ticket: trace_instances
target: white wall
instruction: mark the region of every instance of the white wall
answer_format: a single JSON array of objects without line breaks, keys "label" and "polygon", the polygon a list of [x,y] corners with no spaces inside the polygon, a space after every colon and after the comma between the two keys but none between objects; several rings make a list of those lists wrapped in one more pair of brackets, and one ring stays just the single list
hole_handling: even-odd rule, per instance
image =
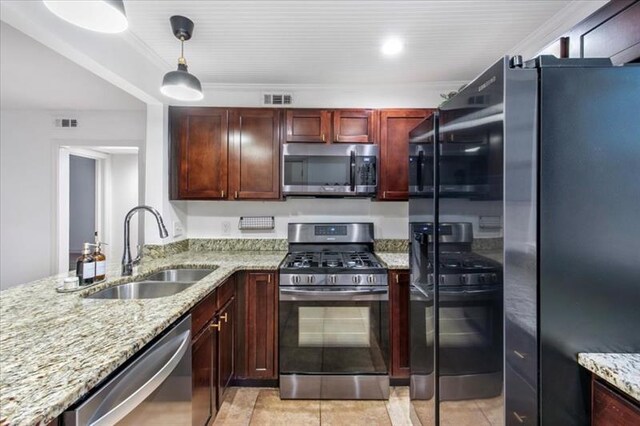
[{"label": "white wall", "polygon": [[[1,172],[0,227],[0,289],[51,275],[57,271],[57,168],[59,146],[137,146],[143,148],[145,136],[145,111],[75,111],[58,112],[31,110],[0,110],[0,168]],[[54,128],[55,117],[71,117],[79,119],[79,127],[74,129]]]},{"label": "white wall", "polygon": [[[108,262],[119,260],[123,254],[124,244],[123,234],[124,232],[124,218],[128,211],[133,207],[139,204],[138,183],[139,185],[138,170],[138,154],[111,154],[110,157],[111,192],[107,206],[110,210],[112,219],[110,235],[103,238],[107,245]],[[135,256],[135,247],[138,241],[138,221],[134,218],[131,222],[130,234],[132,251],[132,255]]]}]

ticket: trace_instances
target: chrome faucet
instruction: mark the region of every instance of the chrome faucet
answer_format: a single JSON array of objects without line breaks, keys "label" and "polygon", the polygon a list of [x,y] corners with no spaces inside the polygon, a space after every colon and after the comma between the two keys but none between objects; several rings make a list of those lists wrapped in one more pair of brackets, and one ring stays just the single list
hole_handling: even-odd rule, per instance
[{"label": "chrome faucet", "polygon": [[124,251],[122,259],[122,276],[130,276],[133,272],[133,266],[141,261],[142,252],[139,248],[136,258],[132,260],[130,248],[130,220],[138,210],[145,210],[154,215],[158,225],[160,237],[164,238],[168,237],[168,232],[165,226],[162,218],[159,212],[154,207],[143,205],[132,208],[126,215],[124,223]]}]

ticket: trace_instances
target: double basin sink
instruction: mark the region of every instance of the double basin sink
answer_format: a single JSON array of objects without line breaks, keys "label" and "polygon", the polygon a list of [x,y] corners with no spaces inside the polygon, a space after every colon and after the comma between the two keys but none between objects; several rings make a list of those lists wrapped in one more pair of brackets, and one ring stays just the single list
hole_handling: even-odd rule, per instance
[{"label": "double basin sink", "polygon": [[111,287],[86,296],[88,299],[119,299],[123,300],[142,299],[150,299],[171,296],[179,293],[187,289],[206,276],[213,272],[215,268],[200,269],[168,269],[157,272],[147,276],[141,281],[126,283]]}]

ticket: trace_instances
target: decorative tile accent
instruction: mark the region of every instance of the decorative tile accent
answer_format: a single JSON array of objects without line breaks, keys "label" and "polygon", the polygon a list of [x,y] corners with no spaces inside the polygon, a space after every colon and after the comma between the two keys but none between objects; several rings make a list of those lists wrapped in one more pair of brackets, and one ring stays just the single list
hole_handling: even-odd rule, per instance
[{"label": "decorative tile accent", "polygon": [[189,239],[189,249],[196,252],[207,251],[261,251],[286,251],[288,247],[287,239],[248,239],[244,238],[238,239]]},{"label": "decorative tile accent", "polygon": [[604,380],[635,399],[640,403],[640,353],[579,353],[578,358],[579,364]]},{"label": "decorative tile accent", "polygon": [[[159,259],[143,259],[141,265],[134,268],[134,275],[127,277],[121,277],[119,263],[110,264],[107,271],[107,281],[92,288],[74,293],[58,293],[54,290],[68,274],[62,274],[0,291],[0,423],[15,425],[46,424],[83,396],[161,332],[187,312],[198,302],[235,272],[241,270],[276,270],[286,253],[282,251],[236,251],[232,252],[183,252]],[[84,296],[114,285],[137,280],[163,268],[216,268],[213,272],[189,288],[173,296],[153,299],[129,300],[112,300],[86,299]]]}]

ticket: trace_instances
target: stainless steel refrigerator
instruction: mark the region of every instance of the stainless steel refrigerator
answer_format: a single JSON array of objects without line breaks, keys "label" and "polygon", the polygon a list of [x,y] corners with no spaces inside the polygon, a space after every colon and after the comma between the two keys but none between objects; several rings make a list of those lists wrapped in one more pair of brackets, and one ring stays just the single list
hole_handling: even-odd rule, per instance
[{"label": "stainless steel refrigerator", "polygon": [[[439,111],[412,131],[410,140],[411,336],[411,420],[424,425],[442,424],[579,425],[588,423],[589,391],[588,375],[577,365],[578,352],[640,352],[640,217],[640,66],[613,67],[608,59],[559,59],[543,56],[524,63],[518,58],[500,60],[442,106]],[[464,237],[460,232],[461,227],[472,230]]]}]

